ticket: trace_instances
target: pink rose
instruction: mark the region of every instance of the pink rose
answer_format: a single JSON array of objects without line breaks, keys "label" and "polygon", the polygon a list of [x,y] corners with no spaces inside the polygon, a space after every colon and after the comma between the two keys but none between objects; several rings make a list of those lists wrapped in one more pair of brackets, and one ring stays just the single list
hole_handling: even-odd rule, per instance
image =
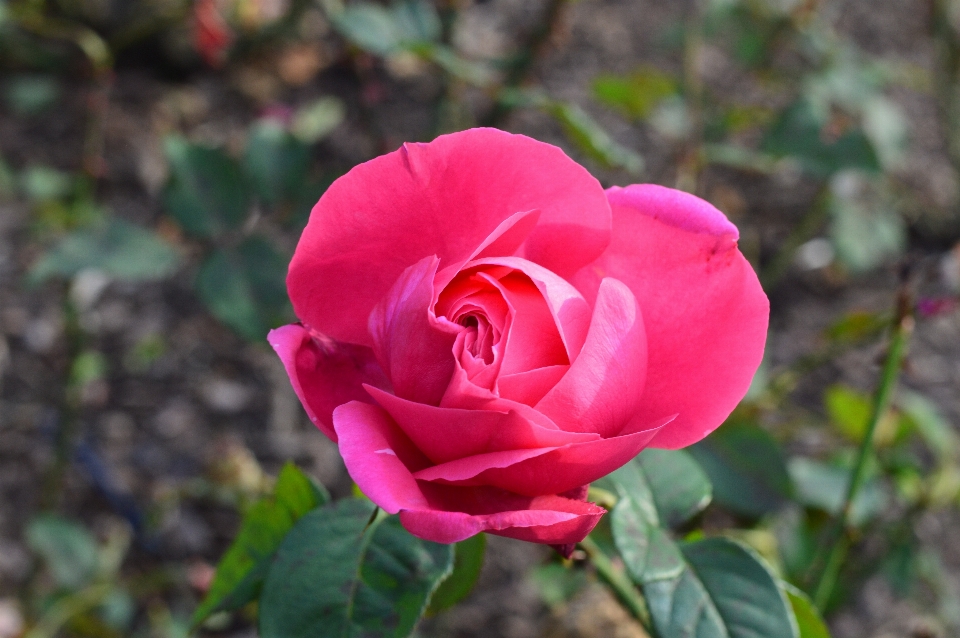
[{"label": "pink rose", "polygon": [[373,502],[399,518],[411,534],[447,544],[484,532],[540,543],[567,545],[583,539],[606,510],[586,501],[586,485],[628,462],[647,446],[677,449],[700,440],[720,424],[744,395],[763,354],[769,304],[753,271],[737,248],[738,230],[713,206],[691,195],[659,186],[637,185],[604,191],[595,178],[556,147],[493,129],[476,129],[440,137],[429,144],[411,144],[358,166],[334,183],[316,205],[291,262],[287,284],[300,324],[281,327],[268,335],[312,421],[338,445],[351,477]]}]

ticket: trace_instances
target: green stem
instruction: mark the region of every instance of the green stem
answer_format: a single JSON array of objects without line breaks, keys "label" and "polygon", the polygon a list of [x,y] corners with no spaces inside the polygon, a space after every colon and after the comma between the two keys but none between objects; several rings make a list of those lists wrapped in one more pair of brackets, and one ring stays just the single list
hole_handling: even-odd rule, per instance
[{"label": "green stem", "polygon": [[904,284],[898,297],[898,308],[892,336],[878,389],[875,395],[867,428],[860,446],[842,506],[825,540],[824,547],[829,548],[825,561],[816,560],[813,566],[824,565],[814,588],[814,602],[823,611],[833,591],[844,558],[849,547],[849,540],[845,532],[849,524],[854,500],[864,481],[867,461],[872,452],[874,435],[878,425],[888,410],[914,325],[907,285]]},{"label": "green stem", "polygon": [[645,600],[638,590],[623,572],[616,569],[611,561],[599,546],[591,538],[587,537],[579,543],[579,547],[585,552],[596,570],[599,577],[609,586],[620,601],[644,627],[648,634],[655,635],[652,625],[650,613]]}]

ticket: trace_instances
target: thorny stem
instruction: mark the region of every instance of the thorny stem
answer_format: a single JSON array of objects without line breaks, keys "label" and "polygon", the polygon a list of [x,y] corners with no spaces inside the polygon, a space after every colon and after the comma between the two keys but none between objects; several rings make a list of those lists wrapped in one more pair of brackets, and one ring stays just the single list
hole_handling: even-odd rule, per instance
[{"label": "thorny stem", "polygon": [[814,601],[818,608],[824,609],[831,596],[849,545],[849,539],[846,532],[855,498],[864,481],[867,462],[872,453],[874,436],[878,425],[888,410],[915,322],[912,313],[912,301],[906,274],[898,294],[896,311],[891,338],[878,389],[874,398],[866,430],[858,452],[842,506],[821,547],[828,549],[824,560],[822,550],[813,564],[813,569],[818,569],[823,565],[814,589]]},{"label": "thorny stem", "polygon": [[579,546],[587,555],[598,575],[612,590],[617,597],[651,636],[655,635],[649,610],[645,600],[637,589],[624,573],[616,569],[611,561],[599,546],[591,538],[587,537],[580,542]]}]

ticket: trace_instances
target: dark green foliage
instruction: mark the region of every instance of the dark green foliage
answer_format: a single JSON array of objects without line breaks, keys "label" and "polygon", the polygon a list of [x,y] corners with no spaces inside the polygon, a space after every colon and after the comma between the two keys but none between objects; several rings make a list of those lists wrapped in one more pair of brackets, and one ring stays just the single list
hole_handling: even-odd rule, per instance
[{"label": "dark green foliage", "polygon": [[327,503],[330,497],[323,489],[289,462],[280,472],[272,495],[259,500],[246,512],[238,535],[218,565],[213,582],[204,600],[194,613],[193,622],[197,624],[216,611],[236,609],[257,598],[278,547],[296,522],[310,511]]},{"label": "dark green foliage", "polygon": [[401,637],[409,635],[439,583],[450,573],[453,565],[453,547],[417,539],[404,530],[396,516],[370,521],[374,506],[363,499],[347,499],[310,513],[300,520],[282,543],[268,575],[260,601],[260,633],[263,638],[312,638],[317,636],[364,637]]}]

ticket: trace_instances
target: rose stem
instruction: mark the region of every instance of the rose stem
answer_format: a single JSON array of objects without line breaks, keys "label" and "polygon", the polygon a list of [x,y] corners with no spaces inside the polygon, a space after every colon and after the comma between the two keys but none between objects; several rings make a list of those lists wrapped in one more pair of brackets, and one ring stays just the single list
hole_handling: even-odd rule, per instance
[{"label": "rose stem", "polygon": [[579,543],[579,547],[586,553],[600,578],[607,583],[621,602],[643,626],[649,635],[654,635],[649,611],[645,600],[630,580],[626,577],[624,573],[616,569],[611,561],[597,544],[591,538],[587,537]]},{"label": "rose stem", "polygon": [[814,602],[822,611],[828,602],[839,574],[843,559],[849,547],[849,538],[845,532],[849,524],[853,503],[858,492],[864,481],[866,465],[873,448],[873,440],[878,424],[887,412],[895,389],[909,340],[915,324],[912,312],[912,302],[905,269],[897,299],[897,305],[891,338],[879,385],[872,406],[866,430],[858,452],[857,458],[841,508],[821,547],[829,549],[824,563],[822,550],[811,566],[818,570],[820,565],[824,565],[814,588]]}]

